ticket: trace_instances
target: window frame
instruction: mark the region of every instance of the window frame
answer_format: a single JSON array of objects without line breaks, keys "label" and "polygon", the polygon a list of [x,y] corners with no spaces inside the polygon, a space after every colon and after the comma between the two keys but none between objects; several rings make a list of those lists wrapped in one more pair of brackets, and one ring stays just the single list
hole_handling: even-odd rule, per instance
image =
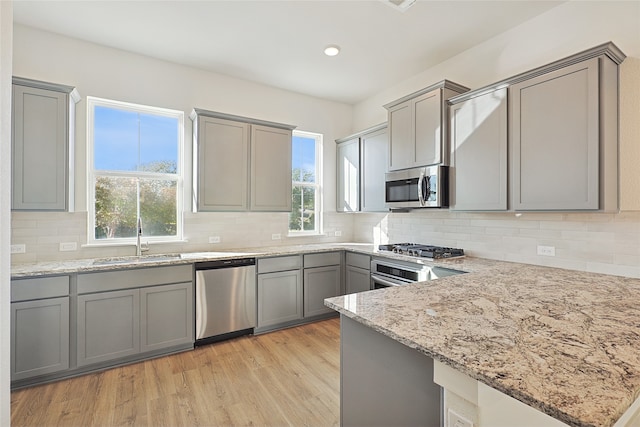
[{"label": "window frame", "polygon": [[[296,181],[292,181],[292,196],[293,194],[293,188],[297,186],[311,188],[315,188],[315,211],[314,215],[315,221],[314,230],[288,230],[288,237],[316,236],[323,234],[323,145],[323,134],[313,132],[298,130],[292,130],[292,145],[293,139],[296,136],[315,140],[315,183]],[[293,170],[293,160],[292,162],[292,172]]]},{"label": "window frame", "polygon": [[[87,227],[87,246],[114,246],[135,244],[138,236],[130,237],[123,237],[108,239],[95,239],[96,212],[95,207],[95,186],[97,177],[131,177],[141,179],[171,180],[176,182],[176,236],[144,236],[145,227],[144,218],[142,218],[143,240],[147,243],[174,242],[184,241],[183,235],[184,231],[184,217],[183,213],[184,193],[184,111],[176,110],[89,96],[87,96],[87,141],[86,145],[87,157],[87,210],[88,214]],[[176,174],[168,173],[137,171],[95,170],[94,139],[95,107],[104,107],[138,113],[168,117],[178,119],[178,138]]]}]

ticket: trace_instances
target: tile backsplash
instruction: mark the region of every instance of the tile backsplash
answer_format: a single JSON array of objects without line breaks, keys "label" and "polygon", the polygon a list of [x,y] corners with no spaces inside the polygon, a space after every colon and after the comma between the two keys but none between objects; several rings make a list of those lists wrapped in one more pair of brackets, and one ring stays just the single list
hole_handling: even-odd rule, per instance
[{"label": "tile backsplash", "polygon": [[[441,210],[418,210],[407,213],[367,213],[351,214],[324,212],[324,234],[320,236],[287,237],[288,217],[287,213],[185,213],[185,242],[151,245],[150,253],[213,251],[247,247],[344,242],[357,242],[364,243],[413,242],[463,248],[468,255],[495,259],[640,278],[640,212],[605,213],[461,213]],[[71,259],[134,255],[134,246],[86,246],[86,213],[12,212],[12,244],[25,244],[26,254],[12,254],[12,263],[44,262]],[[537,255],[538,245],[555,247],[555,256]],[[77,251],[60,251],[60,243],[76,242]],[[209,236],[220,236],[220,243],[209,243]],[[281,240],[272,240],[272,234],[281,234]]]},{"label": "tile backsplash", "polygon": [[[591,213],[464,213],[428,210],[418,210],[406,213],[361,214],[354,216],[353,236],[356,241],[382,243],[405,241],[463,248],[468,255],[501,260],[640,278],[640,212],[627,212],[615,214]],[[555,256],[537,255],[537,245],[555,247]]]},{"label": "tile backsplash", "polygon": [[[288,213],[278,213],[229,212],[231,213],[185,213],[184,222],[184,242],[151,244],[149,253],[160,253],[214,251],[245,247],[291,245],[319,243],[347,242],[354,240],[351,232],[353,220],[349,215],[328,212],[324,214],[324,233],[319,236],[288,236]],[[87,246],[87,212],[70,213],[58,212],[12,212],[12,245],[24,244],[26,248],[26,253],[12,254],[12,264],[104,257],[135,255],[134,245],[118,246]],[[77,251],[60,251],[60,243],[76,243]],[[209,243],[209,237],[220,236],[220,243]],[[281,240],[272,240],[272,234],[281,234]]]}]

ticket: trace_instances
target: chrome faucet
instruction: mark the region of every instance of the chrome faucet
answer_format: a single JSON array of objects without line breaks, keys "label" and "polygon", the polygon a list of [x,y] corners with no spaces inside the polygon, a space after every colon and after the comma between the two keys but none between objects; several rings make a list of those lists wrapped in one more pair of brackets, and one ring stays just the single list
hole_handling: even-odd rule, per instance
[{"label": "chrome faucet", "polygon": [[137,231],[136,252],[136,256],[141,256],[142,254],[141,240],[142,232],[142,224],[140,216],[137,221]]}]

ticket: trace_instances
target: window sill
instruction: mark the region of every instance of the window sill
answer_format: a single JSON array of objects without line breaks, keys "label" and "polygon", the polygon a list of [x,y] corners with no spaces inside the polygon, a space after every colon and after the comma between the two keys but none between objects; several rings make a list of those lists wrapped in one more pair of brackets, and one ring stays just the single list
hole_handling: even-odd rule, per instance
[{"label": "window sill", "polygon": [[289,232],[287,235],[288,238],[305,237],[323,237],[328,236],[324,233],[314,232]]}]

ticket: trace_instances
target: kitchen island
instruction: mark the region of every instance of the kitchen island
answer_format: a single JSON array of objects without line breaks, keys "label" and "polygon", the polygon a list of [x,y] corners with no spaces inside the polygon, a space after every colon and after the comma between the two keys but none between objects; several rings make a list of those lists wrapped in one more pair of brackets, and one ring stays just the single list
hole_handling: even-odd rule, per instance
[{"label": "kitchen island", "polygon": [[[466,257],[443,262],[452,267],[469,273],[436,280],[326,299],[326,305],[340,312],[351,333],[350,346],[358,342],[357,327],[377,332],[387,342],[399,343],[425,357],[424,369],[432,369],[429,361],[478,384],[521,402],[559,422],[574,426],[632,425],[629,420],[635,414],[640,384],[640,280],[636,279]],[[477,408],[476,425],[487,425],[490,417],[480,404]],[[381,404],[393,406],[394,401]]]}]

